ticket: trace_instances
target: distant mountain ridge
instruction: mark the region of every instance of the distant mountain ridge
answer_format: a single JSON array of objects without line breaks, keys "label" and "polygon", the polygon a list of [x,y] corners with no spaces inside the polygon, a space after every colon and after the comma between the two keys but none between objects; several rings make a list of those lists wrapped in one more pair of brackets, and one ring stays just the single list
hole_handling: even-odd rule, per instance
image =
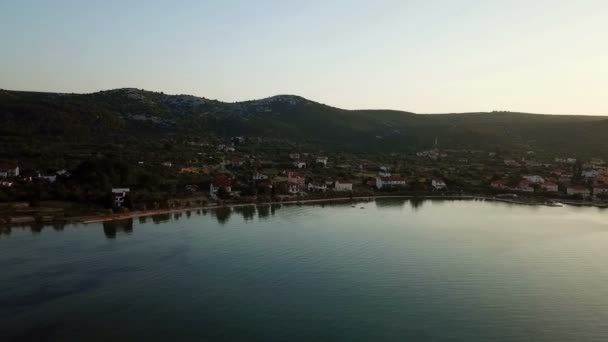
[{"label": "distant mountain ridge", "polygon": [[540,150],[556,154],[591,155],[606,155],[605,147],[608,142],[608,117],[576,115],[550,115],[504,112],[448,114],[415,114],[410,112],[390,110],[347,110],[333,107],[293,95],[277,95],[262,99],[230,103],[189,95],[171,95],[132,88],[121,88],[87,94],[44,93],[0,90],[0,134],[16,137],[29,137],[49,140],[90,141],[119,141],[125,137],[154,136],[162,137],[196,136],[211,135],[221,137],[240,135],[275,138],[319,144],[325,148],[359,151],[408,151],[432,147],[437,139],[444,148]]}]

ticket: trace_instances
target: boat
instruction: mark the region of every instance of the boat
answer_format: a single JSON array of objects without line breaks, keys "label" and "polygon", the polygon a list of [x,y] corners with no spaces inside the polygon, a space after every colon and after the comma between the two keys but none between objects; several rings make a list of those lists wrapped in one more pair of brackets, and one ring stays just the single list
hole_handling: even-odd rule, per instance
[{"label": "boat", "polygon": [[549,201],[545,203],[547,206],[554,207],[561,207],[565,206],[561,203],[556,201]]}]

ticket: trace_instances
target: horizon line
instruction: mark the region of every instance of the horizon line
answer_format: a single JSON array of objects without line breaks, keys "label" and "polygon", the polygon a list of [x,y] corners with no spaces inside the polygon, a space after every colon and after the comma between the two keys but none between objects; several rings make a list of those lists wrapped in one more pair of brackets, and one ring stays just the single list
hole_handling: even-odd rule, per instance
[{"label": "horizon line", "polygon": [[482,114],[505,113],[537,115],[556,116],[581,116],[608,117],[608,114],[589,114],[555,113],[544,113],[520,111],[504,110],[453,112],[440,113],[424,112],[415,112],[401,109],[379,108],[366,108],[348,109],[334,106],[313,100],[303,96],[295,94],[277,94],[255,99],[236,101],[225,101],[217,99],[213,99],[198,95],[183,93],[175,93],[171,94],[161,90],[148,90],[143,88],[131,87],[127,86],[107,89],[103,89],[91,92],[67,92],[51,91],[29,90],[21,90],[0,88],[0,91],[32,93],[60,94],[83,95],[89,95],[107,91],[131,89],[162,94],[169,96],[192,96],[198,98],[230,104],[258,101],[267,99],[278,96],[290,96],[299,97],[306,100],[326,106],[347,111],[389,111],[407,113],[421,115],[448,115],[471,114]]}]

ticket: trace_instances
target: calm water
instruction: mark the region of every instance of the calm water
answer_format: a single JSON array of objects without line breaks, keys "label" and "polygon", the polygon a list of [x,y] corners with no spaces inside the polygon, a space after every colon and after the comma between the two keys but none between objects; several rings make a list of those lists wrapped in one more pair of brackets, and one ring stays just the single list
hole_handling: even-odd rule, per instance
[{"label": "calm water", "polygon": [[120,341],[125,340],[262,341],[608,341],[608,211],[591,208],[557,208],[516,206],[470,201],[425,201],[386,200],[349,205],[258,207],[167,215],[117,223],[50,227],[15,228],[0,235],[0,341]]}]

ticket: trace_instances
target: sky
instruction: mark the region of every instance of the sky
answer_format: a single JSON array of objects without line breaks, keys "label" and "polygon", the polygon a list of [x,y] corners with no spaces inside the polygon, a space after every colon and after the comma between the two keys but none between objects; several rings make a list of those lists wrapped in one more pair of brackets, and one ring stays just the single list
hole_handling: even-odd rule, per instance
[{"label": "sky", "polygon": [[508,110],[540,113],[608,115],[608,0],[427,0],[421,1],[299,0],[216,0],[133,1],[0,0],[0,89],[85,93],[124,87],[132,87],[174,94],[189,94],[231,102],[262,98],[279,94],[295,94],[329,105],[350,109],[386,108],[425,113],[434,113]]}]

